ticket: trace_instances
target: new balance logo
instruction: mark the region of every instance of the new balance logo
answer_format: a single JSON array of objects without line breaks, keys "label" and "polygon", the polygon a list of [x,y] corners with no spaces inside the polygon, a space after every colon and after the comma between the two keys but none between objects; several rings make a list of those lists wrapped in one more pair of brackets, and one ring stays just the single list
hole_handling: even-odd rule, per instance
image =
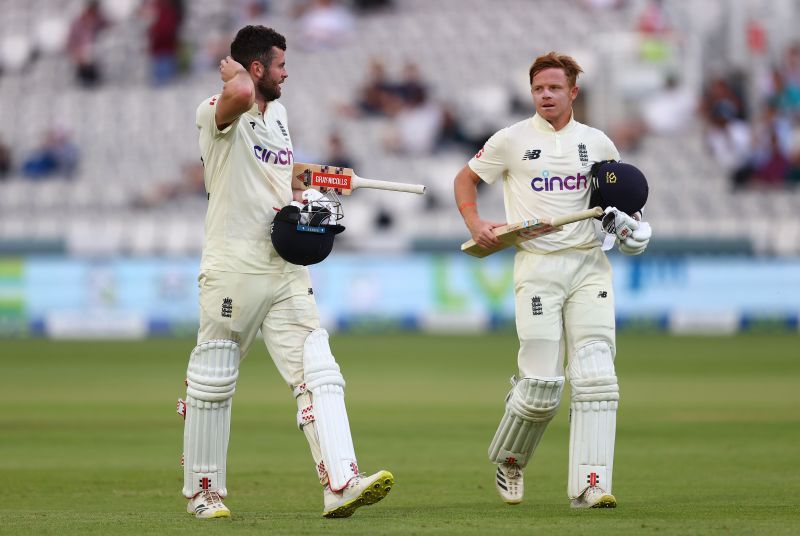
[{"label": "new balance logo", "polygon": [[541,150],[537,149],[532,149],[530,150],[526,150],[523,156],[522,160],[532,160],[540,158]]},{"label": "new balance logo", "polygon": [[597,296],[599,298],[607,298],[608,294],[607,291],[600,291]]},{"label": "new balance logo", "polygon": [[249,123],[251,126],[253,130],[255,130],[256,122],[252,121],[249,122]]}]

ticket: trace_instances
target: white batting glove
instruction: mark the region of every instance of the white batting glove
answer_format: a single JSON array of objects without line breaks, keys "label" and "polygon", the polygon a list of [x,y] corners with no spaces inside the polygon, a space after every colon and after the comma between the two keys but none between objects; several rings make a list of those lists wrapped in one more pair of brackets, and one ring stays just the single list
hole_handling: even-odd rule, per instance
[{"label": "white batting glove", "polygon": [[607,207],[602,220],[602,226],[605,232],[611,235],[615,235],[619,243],[619,251],[628,255],[640,255],[647,247],[652,234],[652,230],[650,224],[646,222],[641,222],[613,207]]},{"label": "white batting glove", "polygon": [[620,242],[619,248],[620,252],[630,255],[639,255],[647,248],[652,234],[651,225],[647,222],[638,222],[638,229],[634,230],[632,234],[626,239]]}]

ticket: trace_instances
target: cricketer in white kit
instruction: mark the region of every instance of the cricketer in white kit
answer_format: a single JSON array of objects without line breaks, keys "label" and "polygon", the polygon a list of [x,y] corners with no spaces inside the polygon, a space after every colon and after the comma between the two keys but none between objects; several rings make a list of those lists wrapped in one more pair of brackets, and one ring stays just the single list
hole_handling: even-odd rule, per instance
[{"label": "cricketer in white kit", "polygon": [[[572,507],[616,507],[616,500],[612,493],[613,456],[619,391],[615,369],[615,319],[611,269],[596,232],[593,219],[566,225],[562,231],[527,241],[518,247],[514,263],[516,325],[519,339],[518,366],[519,376],[512,377],[512,388],[507,397],[504,415],[489,448],[489,460],[496,464],[495,486],[505,502],[516,505],[523,499],[523,472],[559,405],[566,377],[571,384],[568,494]],[[575,121],[571,106],[579,91],[575,81],[581,69],[571,57],[551,52],[534,60],[529,73],[536,115],[496,132],[455,178],[455,199],[474,240],[487,248],[497,241],[491,230],[504,222],[490,222],[479,218],[476,201],[476,185],[482,180],[489,184],[503,182],[506,219],[510,222],[587,210],[590,197],[590,169],[594,162],[619,159],[619,152],[603,132]],[[650,241],[648,236],[631,237],[631,252],[641,253]]]},{"label": "cricketer in white kit", "polygon": [[329,347],[327,331],[322,330],[307,268],[286,262],[275,251],[270,240],[270,225],[278,209],[289,204],[295,195],[291,187],[293,155],[285,107],[276,101],[286,78],[284,36],[262,26],[248,26],[240,30],[231,46],[231,55],[220,62],[223,92],[200,103],[196,115],[206,188],[209,199],[199,280],[200,294],[200,325],[197,342],[188,362],[186,400],[179,402],[179,412],[184,415],[184,495],[188,500],[187,511],[201,519],[230,517],[230,511],[223,501],[228,494],[226,463],[231,421],[231,405],[241,363],[260,329],[269,353],[284,381],[292,390],[298,405],[297,423],[307,439],[323,491],[324,517],[348,517],[359,507],[375,503],[385,497],[393,485],[393,476],[386,470],[367,476],[359,474],[344,399],[344,379]]}]

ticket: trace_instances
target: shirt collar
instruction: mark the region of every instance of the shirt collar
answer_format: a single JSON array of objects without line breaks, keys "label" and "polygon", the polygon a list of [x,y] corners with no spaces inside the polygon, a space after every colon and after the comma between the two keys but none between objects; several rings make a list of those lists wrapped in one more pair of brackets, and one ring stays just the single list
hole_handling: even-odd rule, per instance
[{"label": "shirt collar", "polygon": [[570,119],[568,123],[559,131],[555,131],[552,125],[536,113],[532,118],[533,125],[536,129],[545,132],[554,133],[558,132],[561,133],[565,133],[572,129],[575,126],[576,122],[574,119],[574,112],[571,112]]}]

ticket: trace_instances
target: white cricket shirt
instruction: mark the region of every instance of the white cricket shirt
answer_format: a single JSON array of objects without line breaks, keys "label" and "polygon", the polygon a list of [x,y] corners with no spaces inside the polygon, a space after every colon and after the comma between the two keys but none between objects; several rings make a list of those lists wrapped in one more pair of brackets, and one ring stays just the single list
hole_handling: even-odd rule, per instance
[{"label": "white cricket shirt", "polygon": [[[551,217],[588,209],[590,194],[590,169],[594,162],[611,159],[619,160],[619,154],[612,141],[602,132],[572,119],[558,132],[545,120],[537,115],[498,131],[468,163],[469,167],[487,183],[492,184],[499,179],[503,180],[505,209],[507,222],[512,223],[537,217]],[[536,253],[545,253],[572,248],[585,248],[599,245],[592,219],[564,226],[562,231],[524,242],[519,248]]]},{"label": "white cricket shirt", "polygon": [[270,240],[270,225],[278,209],[290,203],[292,199],[291,179],[293,160],[292,142],[288,132],[287,114],[284,106],[275,101],[269,103],[264,115],[259,112],[257,103],[222,131],[217,128],[215,120],[216,105],[219,99],[219,94],[202,102],[196,110],[196,123],[199,131],[199,144],[204,166],[204,179],[209,201],[205,224],[205,235],[200,269],[247,273],[282,273],[302,268],[284,261],[275,251]]}]

